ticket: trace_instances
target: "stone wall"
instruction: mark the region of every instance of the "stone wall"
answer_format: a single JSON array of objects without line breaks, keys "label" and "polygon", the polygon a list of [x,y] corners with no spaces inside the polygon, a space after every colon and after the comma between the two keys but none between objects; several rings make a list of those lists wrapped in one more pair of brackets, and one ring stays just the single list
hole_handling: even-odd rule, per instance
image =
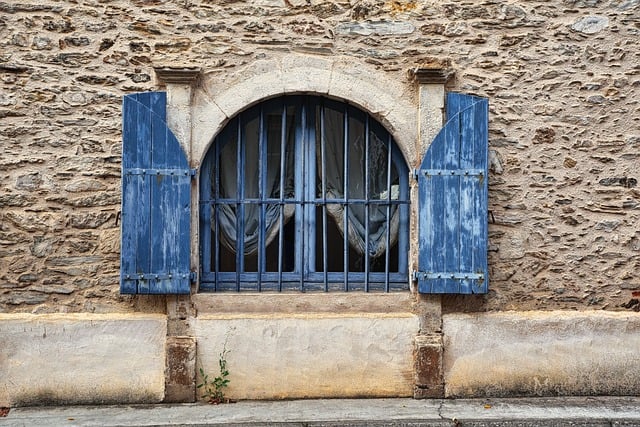
[{"label": "stone wall", "polygon": [[324,57],[340,56],[378,68],[416,92],[408,71],[431,58],[450,58],[456,75],[448,88],[490,98],[490,147],[492,156],[490,184],[490,294],[483,297],[445,297],[445,311],[581,309],[639,310],[640,283],[634,274],[639,263],[640,241],[636,228],[640,210],[637,167],[640,132],[638,105],[640,86],[640,2],[636,0],[578,0],[493,2],[265,0],[246,2],[80,0],[82,1],[0,1],[0,299],[0,312],[76,312],[163,311],[162,299],[122,297],[118,295],[120,172],[120,106],[122,94],[158,88],[153,66],[198,66],[211,78],[223,79],[227,72],[287,53]]}]

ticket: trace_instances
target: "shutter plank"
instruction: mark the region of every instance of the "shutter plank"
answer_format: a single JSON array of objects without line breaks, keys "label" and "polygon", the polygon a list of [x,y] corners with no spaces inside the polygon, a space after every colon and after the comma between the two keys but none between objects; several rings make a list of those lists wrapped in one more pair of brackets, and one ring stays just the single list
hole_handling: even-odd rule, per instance
[{"label": "shutter plank", "polygon": [[[137,244],[135,256],[136,273],[142,274],[150,271],[151,263],[150,251],[146,249],[151,246],[150,216],[151,212],[151,195],[148,175],[138,175],[135,181],[137,199],[134,199],[129,215],[135,215],[135,229]],[[140,93],[136,107],[138,112],[136,126],[137,130],[135,143],[136,149],[136,168],[145,169],[151,168],[151,144],[152,138],[150,122],[151,118],[151,110],[144,104],[149,102],[149,95]],[[149,284],[147,280],[139,280],[136,293],[145,294],[149,293]]]},{"label": "shutter plank", "polygon": [[[444,216],[442,219],[444,236],[443,241],[444,248],[442,248],[444,258],[437,269],[440,272],[449,273],[459,271],[459,243],[460,223],[459,219],[460,201],[460,177],[457,175],[448,175],[443,178],[443,191],[446,202]],[[445,129],[445,151],[444,162],[442,168],[446,170],[459,170],[460,141],[459,122],[459,116],[454,116],[451,125]],[[439,286],[440,292],[449,293],[455,293],[458,289],[458,281],[445,276]]]}]

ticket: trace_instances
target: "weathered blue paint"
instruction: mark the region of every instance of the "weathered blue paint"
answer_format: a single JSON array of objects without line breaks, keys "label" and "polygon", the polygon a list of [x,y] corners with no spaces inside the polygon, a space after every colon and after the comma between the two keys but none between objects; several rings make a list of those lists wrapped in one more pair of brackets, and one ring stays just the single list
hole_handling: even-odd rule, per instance
[{"label": "weathered blue paint", "polygon": [[125,96],[123,102],[122,210],[121,253],[121,294],[182,294],[190,292],[190,194],[193,171],[189,169],[185,155],[179,143],[166,124],[166,94],[162,92],[147,92]]},{"label": "weathered blue paint", "polygon": [[419,199],[419,269],[415,275],[420,293],[486,293],[488,289],[487,243],[487,226],[488,188],[487,184],[488,162],[488,103],[487,99],[461,94],[447,94],[447,123],[434,139],[425,156],[417,175]]}]

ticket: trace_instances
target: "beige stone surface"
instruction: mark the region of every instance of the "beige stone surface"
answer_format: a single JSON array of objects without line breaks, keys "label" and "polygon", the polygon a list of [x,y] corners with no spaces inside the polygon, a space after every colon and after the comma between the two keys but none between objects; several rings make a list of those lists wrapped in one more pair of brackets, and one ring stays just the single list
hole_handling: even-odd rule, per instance
[{"label": "beige stone surface", "polygon": [[530,396],[569,395],[637,395],[640,391],[640,352],[640,315],[636,313],[630,314],[595,311],[580,312],[553,311],[549,312],[526,312],[480,313],[471,315],[453,314],[443,316],[445,388],[446,395],[450,397],[473,396],[509,396],[526,395]]},{"label": "beige stone surface", "polygon": [[112,314],[108,315],[64,314],[35,315],[23,314],[0,314],[0,406],[19,406],[61,404],[88,404],[160,402],[164,396],[164,386],[166,323],[165,317],[158,315]]},{"label": "beige stone surface", "polygon": [[192,105],[209,105],[203,112],[176,109],[181,117],[192,116],[191,130],[169,119],[180,138],[192,135],[192,165],[197,167],[213,137],[233,114],[264,97],[293,91],[323,93],[347,99],[373,113],[399,141],[411,168],[415,166],[425,146],[418,146],[418,131],[425,135],[424,117],[416,117],[421,95],[409,71],[432,61],[448,63],[455,76],[445,89],[489,97],[491,165],[489,191],[490,293],[487,297],[443,298],[444,311],[550,310],[637,310],[640,285],[634,272],[638,269],[640,205],[637,168],[640,139],[638,50],[640,2],[518,0],[483,4],[472,2],[384,1],[351,2],[315,1],[156,2],[152,5],[121,0],[77,3],[46,0],[38,2],[2,2],[0,10],[0,312],[110,312],[157,311],[157,300],[118,296],[119,254],[117,213],[120,209],[121,101],[126,93],[161,89],[153,67],[198,67],[203,76],[193,84]]},{"label": "beige stone surface", "polygon": [[194,320],[193,328],[198,342],[197,364],[211,377],[218,375],[218,359],[226,343],[228,367],[230,372],[227,396],[240,399],[282,399],[286,398],[411,396],[413,392],[413,340],[419,328],[418,318],[407,313],[343,315],[320,313],[303,315],[245,315],[241,314],[203,315]]}]

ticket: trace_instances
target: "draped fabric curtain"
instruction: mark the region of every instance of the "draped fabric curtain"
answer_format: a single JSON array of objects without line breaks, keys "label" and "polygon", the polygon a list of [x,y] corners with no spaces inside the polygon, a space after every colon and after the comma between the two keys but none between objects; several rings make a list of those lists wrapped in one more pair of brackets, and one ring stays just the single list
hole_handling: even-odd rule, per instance
[{"label": "draped fabric curtain", "polygon": [[[347,142],[348,168],[345,176],[344,115],[340,112],[327,108],[324,115],[325,161],[325,182],[327,198],[344,199],[346,176],[348,179],[346,189],[348,199],[371,200],[398,200],[397,170],[392,163],[389,171],[389,154],[387,144],[381,140],[375,132],[369,130],[368,157],[366,144],[364,123],[356,119],[351,119],[348,126],[349,132]],[[390,205],[370,204],[368,222],[368,248],[367,246],[366,205],[354,203],[347,206],[347,232],[350,245],[357,253],[375,258],[384,254],[387,249],[387,228],[390,232],[389,243],[392,247],[398,237],[399,213],[396,205]],[[327,211],[332,216],[343,238],[345,233],[344,211],[345,207],[341,204],[327,204]],[[321,140],[317,145],[317,170],[322,174]],[[388,174],[391,174],[390,181],[392,188],[388,188]],[[368,195],[366,191],[365,180],[368,180]],[[368,171],[365,169],[368,161]]]},{"label": "draped fabric curtain", "polygon": [[[317,176],[305,179],[316,179],[317,194],[320,198],[324,189],[327,199],[344,199],[346,186],[347,200],[398,200],[398,173],[392,161],[389,169],[389,148],[386,141],[382,141],[376,132],[370,130],[367,155],[364,121],[354,118],[349,119],[349,131],[346,156],[344,142],[344,113],[325,107],[323,130],[316,127],[316,153],[297,153],[304,156],[315,155]],[[219,174],[219,199],[260,199],[259,183],[260,165],[260,120],[257,115],[242,124],[243,158],[238,158],[237,133],[221,138],[216,142],[223,144],[218,162]],[[346,225],[344,220],[345,204],[327,203],[327,211],[344,237],[346,228],[350,246],[359,254],[377,258],[387,251],[387,230],[389,230],[389,243],[392,247],[398,237],[399,213],[396,205],[370,204],[368,222],[368,244],[367,248],[366,204],[348,202]],[[267,154],[265,192],[261,198],[279,199],[281,192],[281,175],[283,172],[283,198],[292,200],[295,193],[294,170],[295,136],[309,131],[295,132],[295,120],[287,120],[287,130],[276,126],[277,133],[266,132]],[[219,240],[233,254],[237,249],[239,203],[217,203]],[[258,251],[261,226],[261,203],[244,203],[244,255],[252,255]],[[265,215],[264,231],[266,247],[277,236],[280,225],[289,222],[295,211],[295,204],[264,203]],[[281,134],[285,131],[285,172],[281,171]],[[244,194],[238,192],[238,162],[244,161],[244,176],[239,180]],[[365,194],[365,180],[368,180],[368,194]],[[348,155],[347,175],[344,167]],[[212,188],[216,188],[214,180],[212,175]],[[323,189],[322,178],[323,172],[325,176]],[[324,151],[321,140],[324,136]],[[269,124],[265,117],[265,127]],[[317,109],[311,109],[313,115]]]},{"label": "draped fabric curtain", "polygon": [[[244,193],[242,199],[260,199],[260,128],[259,117],[246,122],[242,128],[244,159],[237,159],[237,136],[227,141],[220,153],[219,166],[220,184],[219,197],[229,199],[241,199],[239,191],[237,175],[240,161],[244,161],[244,175],[241,179],[240,184]],[[262,198],[280,199],[281,190],[281,138],[279,132],[277,138],[269,138],[267,132],[267,138],[263,143],[267,144],[267,162],[261,167],[266,169],[265,193]],[[238,219],[240,212],[235,203],[217,204],[220,242],[233,253],[237,251]],[[244,255],[251,255],[257,252],[259,243],[261,226],[261,203],[244,203]],[[265,246],[269,245],[278,233],[280,224],[280,216],[283,215],[283,224],[286,224],[293,215],[295,208],[293,204],[264,203],[265,213]],[[293,132],[289,128],[285,141],[285,174],[282,185],[285,199],[293,196]]]}]

